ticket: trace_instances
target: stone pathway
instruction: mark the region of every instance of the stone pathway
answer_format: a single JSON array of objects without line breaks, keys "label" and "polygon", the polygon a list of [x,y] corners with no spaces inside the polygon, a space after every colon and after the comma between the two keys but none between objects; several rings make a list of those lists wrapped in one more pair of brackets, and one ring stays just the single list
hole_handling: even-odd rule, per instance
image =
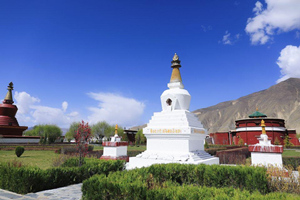
[{"label": "stone pathway", "polygon": [[12,199],[23,200],[80,200],[82,196],[81,187],[82,187],[82,183],[78,184],[72,185],[66,187],[56,188],[58,189],[47,190],[35,193],[29,193],[25,195],[22,195],[18,194],[8,191],[0,189],[0,200],[8,200]]}]

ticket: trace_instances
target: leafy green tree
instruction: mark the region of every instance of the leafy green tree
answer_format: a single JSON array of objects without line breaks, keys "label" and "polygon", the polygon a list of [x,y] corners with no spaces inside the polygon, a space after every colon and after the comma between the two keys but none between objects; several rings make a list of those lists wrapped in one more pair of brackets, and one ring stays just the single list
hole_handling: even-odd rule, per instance
[{"label": "leafy green tree", "polygon": [[[98,122],[91,127],[92,133],[93,136],[97,138],[97,140],[101,140],[104,136],[108,138],[114,135],[115,129],[115,125],[111,125],[109,124],[105,121],[100,121],[102,122]],[[122,140],[126,140],[127,138],[126,134],[125,136],[123,128],[118,127],[118,134],[121,138],[122,136]]]},{"label": "leafy green tree", "polygon": [[56,139],[62,135],[62,131],[61,130],[58,126],[54,125],[49,125],[45,124],[47,125],[36,125],[32,130],[26,131],[24,133],[25,136],[41,136],[40,144],[41,143],[46,144],[50,144],[55,142]]},{"label": "leafy green tree", "polygon": [[286,134],[284,141],[284,147],[288,147],[293,146],[293,143],[290,142],[288,134]]},{"label": "leafy green tree", "polygon": [[146,144],[146,138],[144,134],[143,133],[143,129],[141,129],[136,133],[135,138],[135,143],[138,145],[142,144]]},{"label": "leafy green tree", "polygon": [[80,122],[73,122],[70,126],[70,127],[65,136],[65,138],[69,141],[70,141],[75,138],[75,137],[77,133],[77,132]]},{"label": "leafy green tree", "polygon": [[107,137],[112,136],[113,131],[111,127],[107,122],[103,121],[99,122],[98,122],[91,127],[91,131],[92,135],[98,139],[99,140],[103,139],[101,138],[105,136]]}]

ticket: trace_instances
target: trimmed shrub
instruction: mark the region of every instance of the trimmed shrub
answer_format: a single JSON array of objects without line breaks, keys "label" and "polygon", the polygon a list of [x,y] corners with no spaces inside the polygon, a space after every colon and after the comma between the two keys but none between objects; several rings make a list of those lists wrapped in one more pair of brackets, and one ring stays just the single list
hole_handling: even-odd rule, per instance
[{"label": "trimmed shrub", "polygon": [[24,147],[18,146],[17,146],[15,150],[15,155],[16,153],[17,157],[19,157],[23,154],[25,150]]},{"label": "trimmed shrub", "polygon": [[220,151],[219,150],[216,154],[217,158],[218,156],[220,160],[220,164],[245,164],[246,162],[246,158],[250,157],[250,153],[248,149],[248,147],[243,147],[239,148],[231,149]]},{"label": "trimmed shrub", "polygon": [[[115,161],[109,160],[110,161],[95,159],[87,159],[86,164],[80,167],[60,167],[43,170],[39,168],[35,167],[13,167],[6,163],[0,163],[0,188],[14,192],[18,193],[23,194],[61,187],[66,186],[72,184],[80,183],[84,180],[96,174],[102,174],[107,175],[111,172],[119,171],[124,169],[124,161],[119,160]],[[76,161],[70,161],[68,164],[71,166]]]},{"label": "trimmed shrub", "polygon": [[[255,195],[262,197],[261,193],[265,194],[269,192],[267,181],[266,169],[259,167],[250,167],[240,166],[234,167],[230,166],[208,165],[193,165],[171,164],[163,164],[159,165],[153,165],[147,168],[135,169],[134,170],[111,173],[107,177],[103,175],[93,177],[84,181],[82,189],[83,193],[83,199],[212,199],[231,199],[231,197],[240,197],[237,199],[243,199],[253,195],[252,200]],[[241,195],[241,193],[246,195]]]},{"label": "trimmed shrub", "polygon": [[297,170],[297,169],[300,165],[300,157],[282,157],[283,165],[292,167],[294,169],[292,170]]},{"label": "trimmed shrub", "polygon": [[[123,199],[146,199],[149,189],[166,188],[170,186],[178,186],[193,185],[199,187],[228,187],[239,188],[251,192],[258,191],[264,194],[269,192],[267,182],[267,178],[266,169],[259,167],[252,167],[238,166],[234,167],[230,166],[209,165],[167,164],[162,164],[158,165],[153,165],[147,168],[136,169],[128,171],[117,172],[109,174],[107,178],[103,176],[96,177],[88,180],[83,183],[83,195],[85,199],[117,199],[123,197]],[[88,195],[97,193],[104,196],[100,197],[101,196],[94,197]]]},{"label": "trimmed shrub", "polygon": [[143,183],[139,180],[127,184],[123,178],[121,181],[111,179],[102,175],[97,175],[83,182],[82,190],[83,192],[83,199],[86,200],[113,199],[165,199],[169,200],[194,199],[300,199],[300,197],[296,195],[284,193],[274,193],[263,195],[261,193],[257,192],[250,193],[249,191],[245,190],[236,189],[232,187],[226,188],[221,188],[201,186],[187,185],[178,186],[175,182],[169,182],[163,185],[156,185],[150,189],[147,184]]},{"label": "trimmed shrub", "polygon": [[95,146],[89,145],[88,147],[88,151],[93,151],[94,147]]}]

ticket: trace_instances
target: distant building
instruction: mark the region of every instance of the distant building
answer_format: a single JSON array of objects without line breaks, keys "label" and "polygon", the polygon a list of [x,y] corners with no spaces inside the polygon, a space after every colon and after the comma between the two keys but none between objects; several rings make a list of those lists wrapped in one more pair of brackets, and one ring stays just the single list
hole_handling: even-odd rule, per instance
[{"label": "distant building", "polygon": [[260,125],[262,118],[265,122],[266,126],[266,132],[273,145],[276,139],[279,141],[281,145],[284,145],[284,140],[287,135],[291,143],[295,145],[300,145],[298,138],[296,136],[296,130],[292,129],[287,129],[285,126],[285,120],[277,118],[269,118],[264,114],[257,110],[253,114],[249,115],[249,118],[241,119],[235,121],[236,129],[228,132],[218,132],[209,134],[212,139],[214,144],[222,144],[226,145],[237,144],[241,138],[244,142],[244,144],[250,145],[258,143],[257,139],[260,135],[262,131],[261,124]]},{"label": "distant building", "polygon": [[135,136],[138,131],[134,130],[125,130],[124,128],[124,135],[125,133],[128,139],[128,142],[131,144],[135,144]]}]

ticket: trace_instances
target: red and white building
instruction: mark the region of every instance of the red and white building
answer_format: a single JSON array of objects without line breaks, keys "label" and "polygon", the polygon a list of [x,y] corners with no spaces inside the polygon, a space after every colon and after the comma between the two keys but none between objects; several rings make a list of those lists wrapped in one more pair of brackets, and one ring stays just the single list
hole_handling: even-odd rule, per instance
[{"label": "red and white building", "polygon": [[292,129],[287,129],[285,126],[285,120],[277,118],[269,118],[264,114],[257,111],[250,115],[249,114],[249,118],[236,120],[235,123],[237,128],[228,132],[222,132],[210,133],[209,136],[211,137],[214,144],[223,144],[225,145],[238,144],[241,138],[244,142],[244,144],[251,145],[257,143],[259,138],[262,131],[261,124],[261,120],[263,119],[266,125],[265,130],[266,128],[266,133],[272,144],[274,144],[276,137],[281,145],[284,145],[284,140],[287,135],[291,143],[295,145],[300,145],[298,138],[296,136],[296,130]]}]

